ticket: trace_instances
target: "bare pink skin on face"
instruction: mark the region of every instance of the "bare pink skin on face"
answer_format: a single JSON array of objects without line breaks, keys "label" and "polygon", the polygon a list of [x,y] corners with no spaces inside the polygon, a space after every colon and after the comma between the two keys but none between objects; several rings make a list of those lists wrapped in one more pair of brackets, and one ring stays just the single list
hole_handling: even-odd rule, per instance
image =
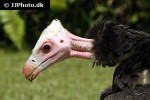
[{"label": "bare pink skin on face", "polygon": [[69,34],[71,39],[71,44],[70,57],[77,57],[87,59],[92,59],[93,57],[92,48],[93,44],[93,40],[92,39],[88,39],[79,37],[72,34]]},{"label": "bare pink skin on face", "polygon": [[23,72],[26,79],[30,81],[34,80],[40,72],[47,68],[47,67],[52,65],[65,59],[74,57],[88,59],[93,59],[93,51],[92,53],[93,40],[91,39],[82,38],[78,36],[72,34],[64,28],[63,27],[59,21],[60,20],[53,20],[53,21],[42,33],[33,50],[32,49],[32,53],[28,60],[26,62],[23,68]]}]

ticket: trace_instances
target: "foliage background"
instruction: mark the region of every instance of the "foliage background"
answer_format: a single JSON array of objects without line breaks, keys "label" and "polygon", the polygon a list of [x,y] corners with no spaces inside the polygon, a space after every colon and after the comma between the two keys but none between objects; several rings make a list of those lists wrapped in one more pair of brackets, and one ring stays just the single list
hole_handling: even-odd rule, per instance
[{"label": "foliage background", "polygon": [[50,0],[50,10],[16,10],[0,10],[0,73],[0,100],[56,100],[99,100],[99,95],[102,90],[107,87],[111,84],[114,68],[108,68],[96,67],[92,69],[92,62],[84,60],[78,59],[69,59],[65,61],[55,65],[49,69],[40,74],[32,84],[26,81],[22,73],[22,67],[25,62],[31,53],[31,51],[44,28],[51,23],[52,20],[56,18],[60,20],[65,28],[74,34],[85,37],[88,30],[93,24],[97,19],[104,20],[114,20],[120,23],[131,26],[132,28],[144,31],[150,33],[149,22],[150,24],[150,0]]},{"label": "foliage background", "polygon": [[8,44],[11,44],[18,49],[22,49],[27,46],[31,48],[34,46],[40,34],[45,27],[50,24],[51,21],[56,18],[59,19],[68,30],[77,35],[84,37],[90,26],[91,27],[92,26],[94,22],[98,19],[103,20],[114,20],[120,23],[131,26],[132,28],[142,30],[146,32],[150,32],[150,28],[148,26],[150,22],[150,8],[149,3],[150,5],[150,0],[51,0],[50,3],[50,12],[49,10],[45,11],[29,10],[11,11],[0,11],[0,46],[8,46]]}]

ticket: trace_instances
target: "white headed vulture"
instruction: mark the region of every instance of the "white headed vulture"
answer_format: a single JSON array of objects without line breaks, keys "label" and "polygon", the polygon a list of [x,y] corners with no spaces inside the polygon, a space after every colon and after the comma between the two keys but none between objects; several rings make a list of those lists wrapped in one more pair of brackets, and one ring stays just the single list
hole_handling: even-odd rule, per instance
[{"label": "white headed vulture", "polygon": [[[150,97],[150,70],[149,72],[150,66],[150,35],[144,32],[131,29],[127,26],[110,21],[98,21],[88,32],[90,39],[83,38],[73,35],[62,26],[59,20],[53,20],[52,22],[42,33],[33,50],[31,55],[24,65],[23,70],[24,75],[27,80],[31,81],[35,79],[39,73],[45,69],[49,66],[53,64],[68,58],[75,57],[94,60],[94,64],[98,65],[107,66],[117,66],[114,73],[113,78],[112,87],[105,90],[101,95],[100,99],[103,100],[148,100]],[[145,96],[141,95],[145,94]]]}]

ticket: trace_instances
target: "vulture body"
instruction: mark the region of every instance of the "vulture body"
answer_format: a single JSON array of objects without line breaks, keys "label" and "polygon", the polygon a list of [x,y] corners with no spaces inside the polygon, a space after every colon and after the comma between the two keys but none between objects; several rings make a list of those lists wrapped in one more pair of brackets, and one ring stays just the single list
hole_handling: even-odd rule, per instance
[{"label": "vulture body", "polygon": [[[119,92],[113,93],[109,95],[107,94],[105,95],[102,93],[100,97],[100,100],[150,100],[150,85],[142,85],[144,86],[135,87],[132,92],[129,88],[127,88]],[[139,94],[137,94],[133,93],[135,92]],[[106,90],[104,92],[106,92],[107,88]]]},{"label": "vulture body", "polygon": [[[113,78],[112,87],[105,90],[101,95],[101,100],[149,100],[150,90],[150,79],[150,36],[149,34],[144,32],[131,29],[127,26],[120,24],[108,21],[104,21],[102,22],[98,22],[93,26],[89,32],[90,36],[89,37],[95,40],[93,44],[93,49],[95,57],[95,64],[105,66],[117,66],[114,73]],[[125,92],[130,91],[129,94]]]},{"label": "vulture body", "polygon": [[111,67],[116,66],[116,68],[114,72],[112,86],[101,93],[100,100],[149,100],[150,96],[150,39],[150,35],[144,32],[131,29],[127,26],[109,21],[99,21],[90,29],[88,33],[90,39],[82,38],[74,35],[65,29],[61,24],[59,20],[53,20],[51,24],[46,28],[45,28],[35,46],[32,51],[31,55],[24,65],[23,70],[24,75],[27,80],[32,81],[37,77],[40,72],[41,72],[49,66],[53,64],[68,58],[75,57],[93,60],[95,58],[94,64],[98,65],[107,66]]}]

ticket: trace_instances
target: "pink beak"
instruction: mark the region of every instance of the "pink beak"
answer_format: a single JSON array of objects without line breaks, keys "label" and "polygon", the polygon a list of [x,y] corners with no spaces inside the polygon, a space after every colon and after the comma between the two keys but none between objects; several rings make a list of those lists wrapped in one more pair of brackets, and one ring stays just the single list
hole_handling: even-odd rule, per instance
[{"label": "pink beak", "polygon": [[30,81],[34,80],[40,72],[39,69],[37,69],[35,65],[29,61],[28,61],[24,64],[23,69],[23,73],[25,78]]}]

